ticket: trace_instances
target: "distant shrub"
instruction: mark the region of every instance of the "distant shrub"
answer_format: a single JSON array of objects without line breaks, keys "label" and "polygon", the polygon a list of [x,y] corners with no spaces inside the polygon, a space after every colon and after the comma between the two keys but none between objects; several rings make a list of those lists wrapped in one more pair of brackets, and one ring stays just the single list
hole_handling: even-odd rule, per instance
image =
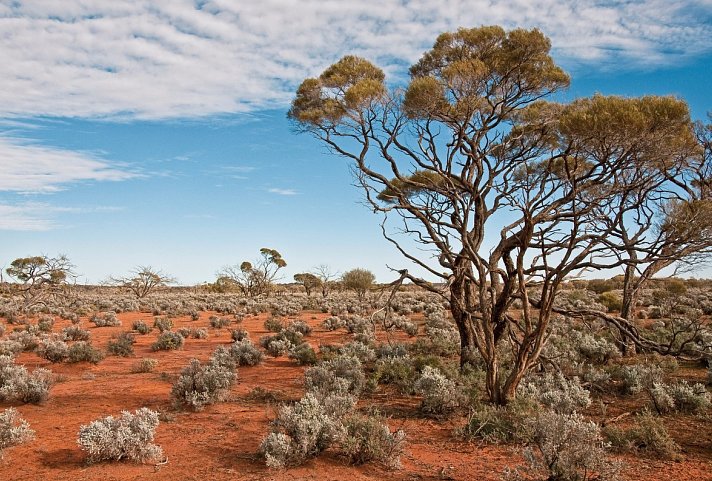
[{"label": "distant shrub", "polygon": [[129,332],[123,332],[114,336],[109,340],[107,348],[112,355],[123,357],[127,357],[132,356],[134,351],[133,346],[135,342],[134,336]]},{"label": "distant shrub", "polygon": [[680,447],[671,437],[660,420],[648,411],[637,417],[637,425],[629,429],[620,429],[614,426],[604,428],[604,434],[614,449],[621,451],[627,451],[634,450],[659,457],[670,459],[676,459],[679,457]]},{"label": "distant shrub", "polygon": [[167,350],[174,350],[179,349],[183,346],[184,342],[184,338],[178,334],[174,332],[170,331],[165,331],[160,334],[155,342],[151,346],[152,351]]},{"label": "distant shrub", "polygon": [[191,334],[191,329],[187,327],[184,327],[180,328],[175,331],[185,339],[189,338]]},{"label": "distant shrub", "polygon": [[328,361],[324,361],[315,366],[308,368],[305,372],[305,385],[307,392],[312,392],[322,397],[332,394],[348,394],[358,397],[364,388],[365,382],[365,376],[361,362],[357,358],[344,356],[340,356]]},{"label": "distant shrub", "polygon": [[270,332],[279,333],[284,329],[284,325],[280,319],[272,317],[265,320],[264,325],[265,329]]},{"label": "distant shrub", "polygon": [[697,413],[702,412],[709,408],[711,404],[710,395],[702,383],[690,384],[685,381],[681,381],[674,384],[654,383],[652,387],[648,392],[656,410],[661,414],[675,411],[679,411],[691,413]]},{"label": "distant shrub", "polygon": [[340,355],[348,357],[356,357],[362,362],[370,362],[376,359],[376,353],[370,346],[359,341],[353,341],[342,346],[339,350]]},{"label": "distant shrub", "polygon": [[292,331],[298,332],[304,336],[311,335],[312,329],[306,322],[299,320],[291,322],[287,328]]},{"label": "distant shrub", "polygon": [[388,426],[382,422],[378,416],[371,416],[353,415],[346,419],[345,432],[340,446],[348,458],[350,464],[359,465],[371,462],[376,462],[392,469],[400,468],[400,457],[404,450],[405,434],[402,430],[391,432]]},{"label": "distant shrub", "polygon": [[50,316],[41,316],[38,322],[37,327],[39,331],[46,333],[51,333],[55,322],[54,317]]},{"label": "distant shrub", "polygon": [[211,327],[218,329],[220,329],[226,327],[230,325],[232,321],[229,318],[217,316],[210,316],[209,320],[210,322]]},{"label": "distant shrub", "polygon": [[6,340],[0,341],[0,356],[5,355],[9,355],[14,357],[14,355],[19,353],[23,351],[23,347],[21,343],[17,341],[11,340]]},{"label": "distant shrub", "polygon": [[209,336],[207,329],[203,328],[194,328],[196,329],[191,329],[190,336],[191,338],[196,339],[207,339]]},{"label": "distant shrub", "polygon": [[560,414],[570,414],[580,409],[588,407],[591,403],[590,394],[586,389],[582,387],[577,377],[570,379],[565,378],[562,373],[558,372],[554,374],[548,372],[542,376],[533,376],[519,385],[518,393],[534,400],[540,404]]},{"label": "distant shrub", "polygon": [[94,421],[87,425],[82,425],[79,431],[77,442],[80,448],[88,454],[88,462],[93,463],[101,461],[116,461],[127,459],[136,462],[142,462],[150,460],[159,460],[162,456],[162,449],[153,443],[156,428],[159,424],[159,413],[146,408],[141,408],[132,413],[124,410],[118,419],[110,416]]},{"label": "distant shrub", "polygon": [[34,439],[34,432],[30,427],[28,422],[21,418],[17,410],[12,407],[0,412],[0,458],[1,460],[5,449],[23,444]]},{"label": "distant shrub", "polygon": [[151,332],[153,328],[147,324],[146,323],[146,322],[142,320],[138,320],[133,322],[132,329],[143,335],[147,334]]},{"label": "distant shrub", "polygon": [[607,308],[608,312],[619,311],[622,309],[622,299],[620,295],[612,291],[601,293],[598,298],[598,302]]},{"label": "distant shrub", "polygon": [[170,318],[166,317],[155,317],[154,320],[153,326],[158,329],[162,333],[164,333],[171,330],[173,326],[173,322]]},{"label": "distant shrub", "polygon": [[133,364],[132,368],[132,372],[137,373],[145,373],[152,372],[156,368],[158,364],[158,360],[151,358],[143,358]]},{"label": "distant shrub", "polygon": [[287,340],[279,336],[266,336],[260,339],[260,343],[266,350],[268,354],[274,357],[279,357],[288,354],[289,349],[294,345]]},{"label": "distant shrub", "polygon": [[346,321],[342,319],[337,316],[331,316],[323,321],[322,325],[325,329],[329,331],[333,331],[342,328],[346,327]]},{"label": "distant shrub", "polygon": [[288,356],[289,358],[294,360],[300,365],[313,365],[317,363],[317,357],[316,353],[309,343],[305,342],[300,343],[300,344],[289,349]]},{"label": "distant shrub", "polygon": [[467,422],[460,432],[466,438],[480,439],[489,443],[499,443],[520,442],[529,440],[527,421],[531,418],[531,413],[516,404],[505,406],[484,405],[470,412]]},{"label": "distant shrub", "polygon": [[233,341],[238,342],[246,340],[249,340],[250,338],[249,332],[246,329],[240,328],[231,331],[231,337]]},{"label": "distant shrub", "polygon": [[90,337],[90,333],[86,330],[77,325],[70,325],[72,326],[65,327],[62,331],[62,335],[65,341],[88,341]]},{"label": "distant shrub", "polygon": [[235,342],[230,346],[230,354],[237,364],[239,366],[253,366],[259,364],[263,358],[262,352],[250,342],[248,338],[243,340]]},{"label": "distant shrub", "polygon": [[37,404],[47,399],[52,384],[51,375],[51,371],[41,368],[29,373],[25,367],[14,363],[14,359],[10,356],[0,356],[0,402],[12,402],[19,401],[25,403],[30,403]]},{"label": "distant shrub", "polygon": [[53,363],[57,363],[62,362],[68,358],[69,354],[69,346],[62,340],[55,338],[49,338],[44,341],[38,350],[38,354],[43,358]]},{"label": "distant shrub", "polygon": [[225,399],[236,377],[235,373],[229,368],[213,361],[203,366],[198,359],[192,359],[187,367],[183,369],[180,376],[173,386],[171,396],[176,405],[198,411],[203,409],[205,405],[214,403]]},{"label": "distant shrub", "polygon": [[121,324],[117,317],[115,312],[110,311],[103,314],[96,314],[92,316],[91,321],[98,327],[113,327],[120,326]]},{"label": "distant shrub", "polygon": [[103,352],[93,346],[90,342],[83,341],[79,341],[69,346],[68,361],[72,363],[85,362],[89,362],[93,364],[97,364],[105,358]]},{"label": "distant shrub", "polygon": [[458,390],[456,384],[445,376],[436,368],[426,366],[423,371],[420,377],[415,383],[414,388],[415,392],[423,397],[421,404],[421,409],[424,413],[433,414],[446,414],[459,406],[461,402],[462,396]]}]

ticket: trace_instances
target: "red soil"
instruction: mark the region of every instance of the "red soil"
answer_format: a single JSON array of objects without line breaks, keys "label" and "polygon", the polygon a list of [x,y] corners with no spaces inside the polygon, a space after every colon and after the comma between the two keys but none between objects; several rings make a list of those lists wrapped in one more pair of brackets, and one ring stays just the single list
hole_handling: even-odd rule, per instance
[{"label": "red soil", "polygon": [[[517,446],[494,446],[462,441],[452,432],[465,421],[462,417],[439,421],[420,417],[417,412],[418,399],[381,393],[364,397],[361,406],[375,405],[392,417],[389,422],[391,429],[402,428],[407,434],[408,443],[401,470],[391,471],[373,465],[351,467],[335,453],[329,452],[301,467],[282,471],[270,470],[254,456],[278,405],[248,396],[256,386],[274,392],[280,400],[297,399],[303,394],[302,381],[303,369],[286,358],[266,358],[261,366],[239,368],[239,381],[228,400],[196,413],[174,411],[169,400],[172,381],[191,358],[206,360],[216,347],[230,343],[230,329],[209,329],[209,340],[187,339],[183,350],[152,352],[149,347],[156,337],[156,331],[144,336],[136,336],[135,358],[108,357],[99,364],[51,364],[30,353],[24,353],[16,360],[30,368],[47,367],[60,377],[45,404],[15,406],[36,432],[36,439],[28,444],[8,449],[0,463],[0,480],[103,480],[281,480],[498,480],[505,466],[522,464]],[[167,419],[157,428],[156,443],[162,446],[168,462],[162,465],[141,465],[124,462],[86,465],[84,455],[75,442],[79,427],[101,417],[143,407],[164,412]],[[676,462],[624,456],[626,480],[712,480],[712,435],[707,422],[688,416],[673,419],[668,425],[674,437],[685,449],[684,461]],[[119,314],[123,326],[97,328],[83,319],[82,326],[90,326],[92,344],[104,349],[111,335],[130,329],[133,320],[144,318],[151,325],[152,315],[138,313]],[[304,313],[299,317],[314,327],[314,333],[306,339],[315,347],[320,343],[347,342],[346,334],[324,331],[319,325],[327,315],[319,313]],[[160,363],[153,373],[133,374],[130,367],[143,356],[158,359]],[[247,318],[242,324],[256,341],[267,332],[263,328],[264,316]],[[175,327],[209,327],[209,313],[202,313],[200,320],[192,321],[185,317],[174,319]],[[55,330],[65,327],[69,321],[58,321]],[[626,410],[611,406],[614,412]]]}]

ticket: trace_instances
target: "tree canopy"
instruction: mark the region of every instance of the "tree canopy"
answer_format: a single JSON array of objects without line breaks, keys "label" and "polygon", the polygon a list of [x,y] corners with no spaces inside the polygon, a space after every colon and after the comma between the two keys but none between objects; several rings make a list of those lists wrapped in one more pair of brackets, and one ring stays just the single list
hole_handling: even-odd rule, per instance
[{"label": "tree canopy", "polygon": [[[299,130],[316,136],[334,152],[352,160],[358,182],[373,210],[384,214],[383,234],[404,257],[446,285],[445,290],[404,270],[402,276],[447,298],[461,337],[461,363],[483,359],[487,374],[486,385],[492,402],[508,403],[525,373],[538,361],[548,333],[557,295],[567,277],[580,271],[632,267],[634,271],[663,257],[675,262],[688,254],[679,248],[708,235],[701,215],[709,201],[704,189],[685,186],[707,185],[709,160],[703,156],[686,102],[671,96],[622,97],[597,95],[564,103],[546,99],[569,85],[569,76],[552,60],[549,39],[537,29],[506,30],[494,26],[459,30],[440,35],[433,46],[410,69],[410,80],[404,87],[388,88],[383,71],[364,58],[347,55],[317,77],[307,79],[299,86],[288,115]],[[513,368],[501,370],[501,352],[504,344],[512,348]],[[627,233],[631,231],[639,256],[630,255]],[[516,301],[522,302],[521,316],[512,313]],[[421,245],[416,248],[403,240],[402,233]],[[686,216],[700,221],[690,227]]]}]

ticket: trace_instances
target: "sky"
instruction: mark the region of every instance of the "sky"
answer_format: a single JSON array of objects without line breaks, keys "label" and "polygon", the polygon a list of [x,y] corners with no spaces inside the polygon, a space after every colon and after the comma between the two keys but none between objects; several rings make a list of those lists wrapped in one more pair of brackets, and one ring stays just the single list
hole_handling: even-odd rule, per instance
[{"label": "sky", "polygon": [[330,154],[313,138],[295,133],[285,115],[295,90],[303,78],[315,76],[346,53],[364,56],[383,68],[392,86],[407,80],[407,68],[430,47],[439,33],[465,27],[497,24],[508,28],[537,27],[551,38],[553,58],[572,76],[571,88],[560,96],[563,101],[599,93],[624,95],[673,94],[688,101],[694,119],[705,119],[712,106],[712,0],[583,0],[445,1],[421,0],[264,0],[259,2],[159,0],[0,0],[0,268],[19,256],[66,254],[76,267],[80,282],[92,283],[127,274],[133,267],[150,264],[188,285],[213,280],[220,267],[254,259],[262,246],[278,249],[287,262],[284,279],[323,263],[340,272],[356,267],[371,269],[382,283],[396,277],[387,269],[410,266],[381,235],[380,218],[366,207],[345,160]]}]

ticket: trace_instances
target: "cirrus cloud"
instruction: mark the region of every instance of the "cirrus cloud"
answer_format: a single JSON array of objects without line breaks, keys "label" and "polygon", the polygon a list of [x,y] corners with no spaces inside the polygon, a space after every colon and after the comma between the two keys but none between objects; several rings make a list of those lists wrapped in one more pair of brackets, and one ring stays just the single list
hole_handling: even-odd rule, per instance
[{"label": "cirrus cloud", "polygon": [[111,164],[86,153],[60,149],[37,144],[25,139],[0,136],[0,192],[33,193],[52,193],[63,189],[69,184],[86,181],[119,181],[137,177],[138,174]]},{"label": "cirrus cloud", "polygon": [[503,1],[481,0],[366,0],[348,3],[338,0],[264,0],[260,2],[199,1],[97,0],[0,0],[0,82],[0,117],[56,116],[166,119],[243,112],[287,105],[295,86],[303,77],[315,74],[345,53],[356,53],[376,61],[389,72],[404,72],[403,65],[414,62],[440,32],[462,27],[496,23],[509,27],[539,27],[552,38],[556,57],[570,68],[582,63],[600,66],[623,65],[627,68],[671,64],[712,50],[712,4],[707,0],[629,0],[617,2],[609,0],[515,0]]}]

